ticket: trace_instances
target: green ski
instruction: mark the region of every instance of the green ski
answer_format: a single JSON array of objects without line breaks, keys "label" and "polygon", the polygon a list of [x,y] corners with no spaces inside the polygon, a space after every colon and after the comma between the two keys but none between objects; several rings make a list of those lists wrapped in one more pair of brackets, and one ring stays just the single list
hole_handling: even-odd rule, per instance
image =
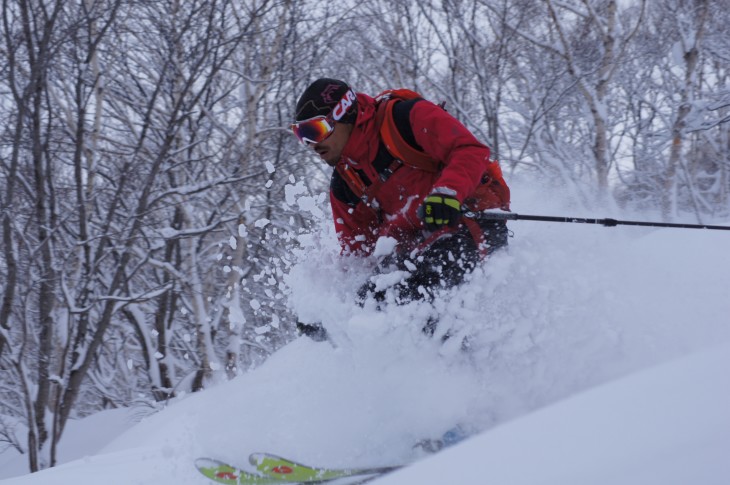
[{"label": "green ski", "polygon": [[291,460],[267,453],[254,453],[249,456],[250,463],[261,473],[269,477],[279,480],[283,483],[307,483],[324,482],[337,479],[356,476],[373,475],[377,476],[394,471],[403,466],[394,466],[363,468],[351,468],[337,469],[308,466]]},{"label": "green ski", "polygon": [[206,458],[199,458],[195,461],[195,465],[199,472],[211,480],[226,485],[273,485],[290,484],[291,482],[248,472],[214,459]]}]

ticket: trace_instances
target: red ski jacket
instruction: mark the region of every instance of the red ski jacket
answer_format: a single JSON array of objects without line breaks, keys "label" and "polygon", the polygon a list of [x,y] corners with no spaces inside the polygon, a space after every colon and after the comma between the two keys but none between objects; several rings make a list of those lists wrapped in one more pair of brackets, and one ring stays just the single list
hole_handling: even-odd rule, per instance
[{"label": "red ski jacket", "polygon": [[[378,238],[389,235],[398,241],[400,250],[411,250],[424,240],[424,227],[416,212],[425,197],[438,187],[452,190],[462,204],[475,196],[475,191],[480,184],[490,184],[497,187],[497,191],[488,191],[485,201],[484,189],[480,191],[479,210],[498,207],[509,209],[509,190],[504,182],[499,165],[490,159],[490,149],[480,142],[461,123],[442,108],[426,100],[401,101],[395,105],[393,117],[408,121],[401,122],[403,138],[421,151],[441,162],[441,169],[435,173],[396,162],[381,141],[378,127],[375,118],[377,103],[375,99],[362,93],[357,93],[358,113],[354,128],[332,175],[330,197],[336,231],[344,253],[370,255]],[[343,170],[353,170],[368,186],[374,180],[379,184],[375,200],[362,201],[362,194],[357,194],[343,178]]]}]

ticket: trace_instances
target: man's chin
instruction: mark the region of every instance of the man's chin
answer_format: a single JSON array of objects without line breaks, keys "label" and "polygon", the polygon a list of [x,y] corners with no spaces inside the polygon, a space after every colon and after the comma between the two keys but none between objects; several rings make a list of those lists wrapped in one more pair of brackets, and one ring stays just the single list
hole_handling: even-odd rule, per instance
[{"label": "man's chin", "polygon": [[337,161],[337,159],[331,156],[329,156],[329,151],[325,153],[320,155],[320,158],[327,164],[331,166],[335,165]]}]

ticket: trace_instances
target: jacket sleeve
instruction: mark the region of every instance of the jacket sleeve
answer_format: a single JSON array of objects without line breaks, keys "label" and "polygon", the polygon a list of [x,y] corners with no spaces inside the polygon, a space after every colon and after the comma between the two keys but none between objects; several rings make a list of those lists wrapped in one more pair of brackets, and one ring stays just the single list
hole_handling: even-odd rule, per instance
[{"label": "jacket sleeve", "polygon": [[475,191],[489,165],[490,150],[487,146],[479,142],[474,135],[455,118],[440,107],[428,101],[422,101],[415,104],[410,115],[410,119],[414,137],[416,141],[426,153],[442,162],[445,166],[433,187],[443,187],[454,190],[458,199],[462,202]]}]

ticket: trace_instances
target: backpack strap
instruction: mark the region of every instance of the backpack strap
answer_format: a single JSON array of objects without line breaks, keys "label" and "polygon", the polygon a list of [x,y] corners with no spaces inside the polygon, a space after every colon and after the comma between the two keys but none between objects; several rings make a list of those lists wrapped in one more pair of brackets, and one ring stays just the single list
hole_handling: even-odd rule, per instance
[{"label": "backpack strap", "polygon": [[[376,117],[381,138],[388,151],[397,159],[402,160],[403,164],[432,173],[437,173],[444,167],[441,162],[429,156],[417,145],[410,134],[412,142],[405,138],[396,121],[395,105],[401,100],[406,101],[422,99],[417,92],[401,89],[388,91],[378,96],[379,101]],[[471,196],[467,197],[463,204],[466,209],[476,212],[494,208],[509,210],[510,193],[508,187],[503,178],[502,172],[498,163],[493,162],[488,164],[486,171],[480,183]],[[469,229],[474,233],[474,226]]]},{"label": "backpack strap", "polygon": [[438,160],[415,148],[404,139],[394,120],[393,111],[394,105],[401,100],[397,98],[385,98],[379,102],[376,114],[376,124],[380,133],[380,137],[388,151],[397,159],[412,167],[432,173],[436,173],[441,169],[441,165]]},{"label": "backpack strap", "polygon": [[371,180],[363,180],[362,176],[347,163],[338,163],[335,167],[336,172],[355,196],[374,211],[380,219],[380,210],[377,196],[381,186],[394,172],[405,164],[417,168],[434,172],[438,171],[438,162],[413,146],[403,137],[394,118],[393,109],[396,103],[402,100],[422,99],[418,93],[408,90],[403,89],[385,91],[377,96],[378,103],[375,119],[376,126],[383,146],[392,159],[388,165],[378,170],[378,176]]}]

